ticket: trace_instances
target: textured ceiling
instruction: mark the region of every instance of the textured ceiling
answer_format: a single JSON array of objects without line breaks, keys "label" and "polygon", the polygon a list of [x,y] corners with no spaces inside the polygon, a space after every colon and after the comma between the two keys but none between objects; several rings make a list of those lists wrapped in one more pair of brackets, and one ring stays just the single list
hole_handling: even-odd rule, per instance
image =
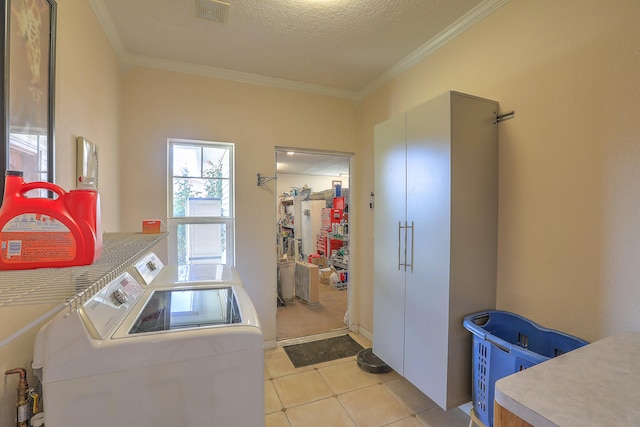
[{"label": "textured ceiling", "polygon": [[195,0],[89,0],[122,62],[186,70],[190,67],[198,72],[225,73],[225,77],[247,80],[252,76],[329,89],[349,95],[360,94],[399,64],[431,43],[432,49],[484,17],[509,0],[231,0],[226,23],[221,23],[195,17]]},{"label": "textured ceiling", "polygon": [[308,175],[325,176],[331,176],[335,177],[349,175],[349,164],[350,158],[347,156],[324,154],[315,154],[300,152],[296,152],[290,155],[283,151],[276,151],[277,174],[284,174]]},{"label": "textured ceiling", "polygon": [[[221,23],[196,17],[196,0],[88,0],[123,65],[140,65],[289,88],[359,99],[503,5],[509,0],[230,0],[226,21]],[[349,157],[301,153],[291,156],[278,153],[278,173],[337,176],[349,173]]]}]

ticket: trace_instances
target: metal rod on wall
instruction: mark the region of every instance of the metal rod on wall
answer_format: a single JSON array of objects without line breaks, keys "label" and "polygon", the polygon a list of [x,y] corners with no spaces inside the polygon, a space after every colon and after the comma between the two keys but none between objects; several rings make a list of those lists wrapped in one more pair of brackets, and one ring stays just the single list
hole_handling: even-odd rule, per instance
[{"label": "metal rod on wall", "polygon": [[498,123],[506,120],[513,119],[515,115],[515,111],[513,110],[509,112],[504,114],[498,115],[496,117],[495,123]]},{"label": "metal rod on wall", "polygon": [[257,186],[261,186],[267,182],[277,179],[278,178],[274,176],[270,177],[263,177],[259,172],[257,175]]}]

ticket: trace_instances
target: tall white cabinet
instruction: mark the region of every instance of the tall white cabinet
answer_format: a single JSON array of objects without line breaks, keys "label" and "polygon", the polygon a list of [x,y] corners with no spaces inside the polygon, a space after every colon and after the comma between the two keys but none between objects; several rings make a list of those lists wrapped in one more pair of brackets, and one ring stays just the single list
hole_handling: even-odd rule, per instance
[{"label": "tall white cabinet", "polygon": [[496,122],[497,102],[455,92],[448,92],[375,127],[375,214],[373,352],[443,408],[448,409],[471,400],[471,337],[462,324],[464,315],[495,307],[497,258],[498,134]]}]

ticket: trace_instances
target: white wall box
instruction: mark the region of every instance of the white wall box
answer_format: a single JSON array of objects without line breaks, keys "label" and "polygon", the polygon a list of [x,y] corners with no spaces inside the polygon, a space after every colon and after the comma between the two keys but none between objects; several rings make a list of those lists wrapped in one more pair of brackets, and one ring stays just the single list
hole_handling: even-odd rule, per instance
[{"label": "white wall box", "polygon": [[301,234],[296,234],[296,238],[300,238],[302,241],[302,252],[305,257],[317,253],[317,236],[321,229],[322,223],[322,209],[326,207],[326,203],[325,200],[310,200],[301,202],[301,214],[299,220],[297,216],[294,220],[300,223],[301,230]]},{"label": "white wall box", "polygon": [[448,409],[471,400],[471,354],[472,338],[463,326],[463,316],[474,312],[495,308],[497,257],[498,131],[495,122],[498,106],[497,102],[455,92],[448,92],[375,127],[375,215],[373,352],[443,408]]}]

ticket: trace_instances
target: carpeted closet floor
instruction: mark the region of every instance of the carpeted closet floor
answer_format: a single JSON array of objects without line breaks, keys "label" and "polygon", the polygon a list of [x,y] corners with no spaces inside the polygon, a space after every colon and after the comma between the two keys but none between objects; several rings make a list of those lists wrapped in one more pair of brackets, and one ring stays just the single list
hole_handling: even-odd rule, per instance
[{"label": "carpeted closet floor", "polygon": [[344,320],[347,309],[347,288],[340,290],[329,285],[319,284],[319,302],[315,304],[308,304],[296,298],[286,302],[287,306],[278,306],[277,311],[277,341],[319,334],[347,327]]}]

